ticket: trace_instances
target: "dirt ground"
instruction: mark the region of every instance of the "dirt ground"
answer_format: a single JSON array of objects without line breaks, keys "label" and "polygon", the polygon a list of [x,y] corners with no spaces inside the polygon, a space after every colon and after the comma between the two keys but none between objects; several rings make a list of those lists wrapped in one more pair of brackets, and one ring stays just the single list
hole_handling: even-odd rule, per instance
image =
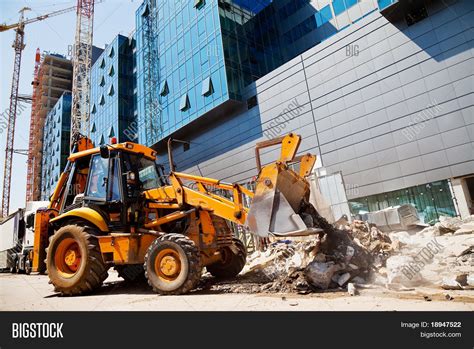
[{"label": "dirt ground", "polygon": [[[80,311],[144,311],[148,310],[157,311],[308,311],[414,311],[474,311],[474,291],[448,291],[432,288],[417,288],[416,290],[399,292],[389,291],[381,287],[361,289],[359,295],[351,297],[343,290],[303,295],[287,294],[250,293],[253,286],[250,280],[242,280],[216,283],[212,277],[205,277],[201,288],[188,295],[178,296],[160,296],[152,292],[147,284],[127,284],[113,271],[109,271],[109,277],[102,288],[92,295],[75,297],[62,297],[55,293],[46,275],[23,275],[4,273],[0,274],[0,311],[26,311],[30,310],[57,311],[65,310]],[[242,286],[236,287],[236,282]]]}]

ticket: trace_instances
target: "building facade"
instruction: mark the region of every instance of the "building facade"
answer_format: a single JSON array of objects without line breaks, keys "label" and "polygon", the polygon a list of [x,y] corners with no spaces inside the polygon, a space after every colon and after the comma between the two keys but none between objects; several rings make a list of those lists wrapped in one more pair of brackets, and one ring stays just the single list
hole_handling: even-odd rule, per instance
[{"label": "building facade", "polygon": [[104,50],[95,62],[91,69],[91,101],[90,126],[91,124],[90,136],[94,144],[98,145],[106,143],[110,143],[110,139],[114,137],[120,142],[131,140],[137,141],[136,130],[134,123],[137,114],[135,106],[136,92],[136,80],[134,74],[135,68],[133,51],[134,51],[135,40],[121,35],[118,35]]},{"label": "building facade", "polygon": [[[234,110],[246,101],[243,97],[244,88],[273,70],[372,12],[378,9],[376,1],[371,4],[359,3],[355,0],[318,1],[324,5],[316,5],[307,0],[212,0],[184,2],[145,0],[136,13],[138,99],[137,104],[141,141],[149,145],[156,144],[171,134],[203,119],[211,120]],[[387,0],[378,6],[385,7],[394,1]]]},{"label": "building facade", "polygon": [[29,140],[29,148],[27,178],[27,200],[39,201],[42,194],[42,160],[44,156],[43,151],[44,148],[43,137],[46,119],[48,114],[58,101],[63,93],[71,91],[72,85],[72,77],[73,71],[72,62],[59,54],[44,52],[41,56],[41,61],[39,67],[38,74],[32,84],[33,85],[35,100],[32,101],[32,110]]},{"label": "building facade", "polygon": [[[255,143],[292,131],[302,135],[301,153],[310,152],[318,154],[318,173],[342,173],[353,214],[361,213],[403,203],[414,203],[425,222],[435,222],[440,215],[470,214],[473,208],[472,178],[474,174],[473,45],[474,3],[467,1],[314,1],[288,2],[198,1],[186,7],[189,15],[196,15],[198,35],[200,21],[208,22],[212,16],[211,35],[205,34],[207,44],[216,36],[223,37],[216,52],[223,54],[227,99],[207,112],[192,107],[199,103],[191,98],[188,110],[192,117],[184,119],[179,102],[172,109],[161,108],[163,119],[173,114],[174,126],[157,138],[140,138],[141,142],[162,150],[160,139],[168,135],[189,141],[189,146],[175,148],[175,161],[179,170],[229,181],[246,182],[256,175],[254,152]],[[226,27],[239,41],[245,31],[244,27],[235,24],[258,19],[272,28],[271,14],[278,16],[278,41],[272,33],[257,51],[261,60],[249,56],[249,61],[259,67],[247,71],[245,65],[233,64],[230,60],[243,62],[242,48],[226,44]],[[179,89],[175,97],[182,95],[186,85],[180,85],[179,73],[157,75],[161,84],[165,75],[168,88],[174,83]],[[177,53],[173,45],[179,41],[177,29],[164,29],[164,45]],[[263,163],[277,158],[276,149],[263,153]],[[163,15],[177,12],[168,2],[163,0]],[[273,55],[275,63],[265,57],[264,51],[274,49],[281,53]],[[180,70],[187,59],[173,61],[173,69]],[[234,78],[232,74],[234,67],[239,73],[252,78]],[[137,25],[140,17],[152,11],[137,12]],[[185,81],[196,76],[186,70]],[[147,117],[139,106],[139,119]],[[140,128],[146,133],[148,125],[144,121]],[[230,99],[237,102],[223,109]],[[200,83],[204,86],[204,76],[200,75]],[[226,24],[229,17],[234,26]],[[243,13],[236,16],[236,8]],[[157,59],[160,70],[162,62]]]},{"label": "building facade", "polygon": [[64,92],[53,107],[46,116],[44,125],[42,157],[41,190],[41,201],[47,201],[54,190],[61,174],[66,164],[69,153],[70,134],[71,124],[71,104],[72,98],[70,92]]}]

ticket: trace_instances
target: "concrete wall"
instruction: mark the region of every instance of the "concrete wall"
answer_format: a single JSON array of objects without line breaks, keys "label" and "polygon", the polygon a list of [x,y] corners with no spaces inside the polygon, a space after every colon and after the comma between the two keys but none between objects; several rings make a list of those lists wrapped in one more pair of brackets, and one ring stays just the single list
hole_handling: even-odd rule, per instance
[{"label": "concrete wall", "polygon": [[[258,95],[258,106],[241,114],[224,116],[204,127],[193,129],[184,137],[192,142],[188,152],[177,148],[175,158],[178,169],[230,181],[246,181],[256,174],[254,152],[255,142],[293,131],[303,136],[301,152],[313,152],[321,156],[322,164],[330,174],[342,170],[346,185],[358,186],[357,195],[348,194],[348,199],[399,189],[442,179],[474,173],[474,108],[473,47],[474,1],[456,1],[446,9],[443,1],[438,1],[436,6],[428,9],[429,17],[409,27],[404,23],[392,23],[376,11],[366,17],[260,79],[246,91],[246,96]],[[263,155],[263,163],[278,157],[277,151],[266,151]]]}]

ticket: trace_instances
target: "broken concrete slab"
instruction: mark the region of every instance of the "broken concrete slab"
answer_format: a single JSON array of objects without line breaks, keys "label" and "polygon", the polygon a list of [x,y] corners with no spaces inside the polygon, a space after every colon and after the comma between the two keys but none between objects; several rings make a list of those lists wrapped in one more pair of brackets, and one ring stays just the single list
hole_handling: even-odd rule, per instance
[{"label": "broken concrete slab", "polygon": [[348,293],[350,296],[354,296],[358,294],[358,292],[356,286],[352,283],[348,283],[347,287]]},{"label": "broken concrete slab", "polygon": [[398,284],[406,286],[415,286],[423,284],[423,279],[420,273],[413,270],[409,267],[418,264],[415,259],[411,256],[397,255],[399,256],[393,256],[387,259],[386,263],[387,273],[387,282],[390,284]]},{"label": "broken concrete slab", "polygon": [[342,287],[347,282],[348,282],[351,277],[351,274],[347,272],[345,273],[344,273],[338,277],[337,284]]},{"label": "broken concrete slab", "polygon": [[323,262],[325,263],[317,262],[312,262],[308,264],[305,270],[305,277],[309,284],[318,289],[324,290],[329,288],[333,274],[342,269],[343,269],[343,265],[336,264],[333,262]]}]

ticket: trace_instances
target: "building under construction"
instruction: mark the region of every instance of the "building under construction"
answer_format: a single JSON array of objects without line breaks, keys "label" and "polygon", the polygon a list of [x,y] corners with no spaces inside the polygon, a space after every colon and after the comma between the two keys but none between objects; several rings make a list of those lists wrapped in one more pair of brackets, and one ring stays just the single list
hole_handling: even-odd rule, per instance
[{"label": "building under construction", "polygon": [[34,96],[32,103],[32,109],[30,129],[29,147],[27,179],[26,201],[40,200],[41,192],[42,171],[41,167],[43,155],[43,132],[45,123],[45,119],[47,115],[65,91],[71,91],[73,70],[72,62],[60,54],[43,53],[37,73],[33,82]]}]

